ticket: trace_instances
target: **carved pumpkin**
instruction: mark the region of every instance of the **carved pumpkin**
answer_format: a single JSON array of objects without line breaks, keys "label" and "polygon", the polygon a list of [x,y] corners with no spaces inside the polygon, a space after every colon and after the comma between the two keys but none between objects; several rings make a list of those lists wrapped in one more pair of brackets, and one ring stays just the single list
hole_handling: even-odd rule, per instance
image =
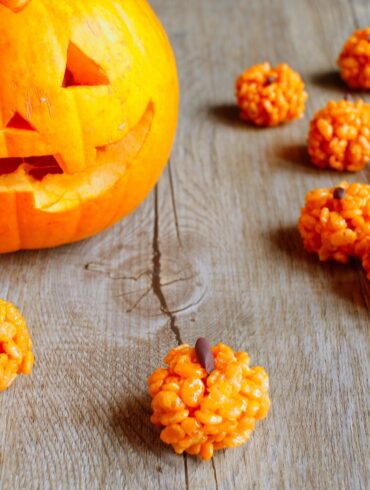
[{"label": "carved pumpkin", "polygon": [[145,0],[63,0],[56,2],[41,0],[0,0],[0,252],[49,247],[83,239],[105,229],[130,212],[144,199],[158,179],[168,159],[176,128],[178,112],[178,82],[175,62],[171,48],[162,27]]}]

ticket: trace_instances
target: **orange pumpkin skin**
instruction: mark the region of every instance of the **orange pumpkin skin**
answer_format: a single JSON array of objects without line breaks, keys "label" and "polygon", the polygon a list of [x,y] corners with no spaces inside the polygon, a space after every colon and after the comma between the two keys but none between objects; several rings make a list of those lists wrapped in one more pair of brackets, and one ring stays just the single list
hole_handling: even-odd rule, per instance
[{"label": "orange pumpkin skin", "polygon": [[81,0],[63,0],[59,2],[0,0],[0,178],[0,253],[23,249],[46,248],[80,240],[95,234],[112,225],[138,206],[157,182],[169,158],[178,120],[178,80],[175,60],[168,40],[157,18],[145,0],[96,0],[92,3]]}]

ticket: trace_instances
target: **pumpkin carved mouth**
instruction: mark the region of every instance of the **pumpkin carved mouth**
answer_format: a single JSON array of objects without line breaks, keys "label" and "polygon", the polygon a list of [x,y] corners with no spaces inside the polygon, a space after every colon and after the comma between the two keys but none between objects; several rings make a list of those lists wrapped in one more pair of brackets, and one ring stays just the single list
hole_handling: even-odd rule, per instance
[{"label": "pumpkin carved mouth", "polygon": [[[119,161],[127,160],[135,157],[135,153],[144,145],[146,135],[145,131],[149,132],[152,120],[153,112],[153,105],[151,101],[147,107],[142,118],[137,125],[127,135],[117,142],[102,146],[96,148],[96,159],[98,166],[102,156],[114,158]],[[62,159],[59,155],[47,155],[43,156],[11,157],[0,158],[0,176],[15,173],[18,169],[22,169],[26,174],[37,180],[42,181],[47,175],[63,174]],[[28,122],[16,112],[8,123],[6,129],[14,132],[23,131],[36,131]],[[138,140],[135,139],[137,132],[141,132],[143,138]]]},{"label": "pumpkin carved mouth", "polygon": [[17,171],[21,166],[25,172],[36,180],[41,180],[48,175],[55,174],[62,174],[63,170],[58,163],[57,159],[52,155],[46,155],[48,156],[9,158],[0,158],[0,175],[10,174]]},{"label": "pumpkin carved mouth", "polygon": [[[22,157],[0,158],[0,192],[12,192],[12,188],[6,184],[12,179],[16,179],[18,191],[32,192],[36,208],[51,211],[59,210],[65,206],[71,208],[85,198],[85,193],[90,196],[97,195],[109,188],[122,177],[129,166],[134,164],[150,133],[154,115],[154,104],[150,101],[139,122],[120,141],[96,148],[96,166],[71,174],[64,173],[59,162],[61,158],[57,155],[53,155]],[[64,202],[66,181],[68,184],[68,189],[72,190]],[[55,203],[59,203],[57,207],[53,207]],[[90,183],[87,187],[86,182]]]}]

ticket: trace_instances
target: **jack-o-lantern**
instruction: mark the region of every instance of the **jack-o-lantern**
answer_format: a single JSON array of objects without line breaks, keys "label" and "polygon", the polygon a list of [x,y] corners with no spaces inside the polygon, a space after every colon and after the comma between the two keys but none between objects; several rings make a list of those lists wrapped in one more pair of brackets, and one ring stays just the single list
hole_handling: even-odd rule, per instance
[{"label": "jack-o-lantern", "polygon": [[83,239],[105,229],[133,210],[147,195],[158,179],[168,159],[176,128],[178,112],[178,81],[175,60],[167,38],[159,22],[145,0],[63,0],[56,2],[41,0],[0,0],[0,252],[49,247]]}]

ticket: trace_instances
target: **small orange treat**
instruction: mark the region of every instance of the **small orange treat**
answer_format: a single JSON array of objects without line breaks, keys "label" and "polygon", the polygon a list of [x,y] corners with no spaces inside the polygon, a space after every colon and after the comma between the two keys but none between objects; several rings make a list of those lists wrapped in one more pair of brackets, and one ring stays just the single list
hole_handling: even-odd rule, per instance
[{"label": "small orange treat", "polygon": [[236,83],[236,95],[238,104],[241,109],[241,118],[254,124],[260,126],[275,126],[301,117],[304,111],[305,106],[305,102],[308,96],[305,90],[304,84],[299,74],[294,71],[286,64],[281,64],[274,68],[267,62],[253,66],[246,70],[238,79]]},{"label": "small orange treat", "polygon": [[325,168],[329,167],[339,171],[358,171],[365,167],[370,158],[370,105],[360,100],[356,102],[344,99],[338,102],[330,101],[327,106],[316,113],[310,125],[310,129],[308,139],[308,150],[313,164],[321,168]]},{"label": "small orange treat", "polygon": [[370,274],[370,185],[357,183],[349,184],[342,182],[336,188],[316,189],[307,194],[305,206],[302,210],[299,222],[299,230],[304,242],[304,246],[307,251],[317,253],[321,262],[333,259],[342,263],[347,263],[350,257],[361,258],[366,269]]},{"label": "small orange treat", "polygon": [[16,307],[10,303],[0,299],[0,391],[6,390],[13,382],[18,374],[30,375],[34,361],[34,356],[32,352],[32,344],[25,320]]},{"label": "small orange treat", "polygon": [[352,88],[370,90],[370,27],[362,30],[356,30],[347,41],[338,60],[338,64],[341,71],[341,78]]},{"label": "small orange treat", "polygon": [[158,368],[148,379],[149,390],[153,399],[152,404],[153,414],[150,421],[162,428],[160,437],[163,442],[172,446],[177,454],[187,453],[191,455],[197,455],[206,460],[211,459],[215,450],[239,446],[248,441],[255,427],[256,421],[265,418],[271,405],[268,393],[269,380],[266,372],[261,366],[250,367],[250,358],[246,352],[235,352],[229,347],[221,343],[212,348],[205,339],[198,339],[195,349],[185,344],[171,350],[165,359],[168,368]]}]

